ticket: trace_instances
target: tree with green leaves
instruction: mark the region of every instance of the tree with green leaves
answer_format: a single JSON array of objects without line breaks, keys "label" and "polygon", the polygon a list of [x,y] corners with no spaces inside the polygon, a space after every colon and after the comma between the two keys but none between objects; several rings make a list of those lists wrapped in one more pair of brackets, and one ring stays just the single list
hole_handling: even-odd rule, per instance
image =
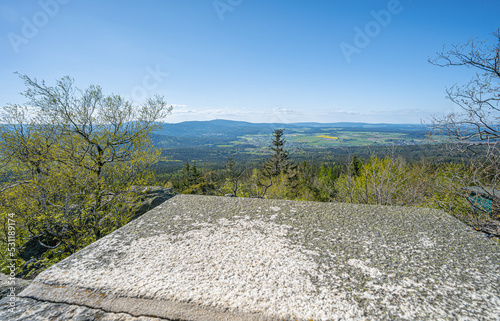
[{"label": "tree with green leaves", "polygon": [[23,95],[28,99],[26,104],[10,104],[4,107],[0,135],[0,153],[4,180],[0,196],[0,209],[2,224],[7,220],[7,215],[16,215],[20,243],[35,240],[51,252],[56,260],[66,256],[124,224],[128,221],[130,208],[125,205],[134,184],[139,184],[148,177],[150,166],[159,159],[160,151],[151,147],[150,133],[159,126],[158,121],[171,111],[162,97],[156,96],[147,100],[142,106],[137,107],[117,95],[104,95],[101,88],[93,85],[83,90],[76,88],[73,79],[65,77],[57,81],[55,86],[48,86],[45,82],[20,74],[27,88]]},{"label": "tree with green leaves", "polygon": [[245,170],[240,170],[236,165],[236,163],[231,156],[227,162],[225,166],[224,175],[224,180],[221,186],[218,188],[217,193],[219,193],[223,190],[229,190],[234,197],[238,196],[238,191],[240,187],[242,175],[244,174]]},{"label": "tree with green leaves", "polygon": [[386,157],[382,159],[373,154],[365,164],[361,163],[357,174],[353,175],[349,172],[342,175],[336,180],[335,185],[337,191],[336,200],[343,202],[368,204],[385,205],[413,206],[423,204],[425,200],[424,196],[428,185],[421,174],[421,168],[408,164],[400,157]]},{"label": "tree with green leaves", "polygon": [[200,180],[202,180],[202,175],[199,171],[194,160],[191,165],[189,159],[187,159],[185,165],[182,170],[182,177],[181,181],[182,185],[182,193],[190,194],[195,193],[197,184],[200,184]]},{"label": "tree with green leaves", "polygon": [[351,175],[355,176],[359,176],[361,168],[362,168],[363,164],[359,157],[355,154],[354,154],[351,160],[350,165],[350,171]]}]

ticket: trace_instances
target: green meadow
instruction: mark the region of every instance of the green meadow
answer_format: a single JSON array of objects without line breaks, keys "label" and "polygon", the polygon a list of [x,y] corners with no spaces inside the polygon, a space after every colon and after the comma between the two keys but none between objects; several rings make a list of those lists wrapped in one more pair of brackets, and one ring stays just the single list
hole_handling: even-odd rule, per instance
[{"label": "green meadow", "polygon": [[[322,131],[314,133],[304,133],[291,131],[285,135],[288,147],[314,147],[323,148],[347,146],[389,145],[411,145],[424,143],[425,139],[421,137],[413,137],[407,133],[387,132],[349,131]],[[245,135],[230,143],[235,145],[242,144],[250,144],[262,147],[268,145],[269,135]]]}]

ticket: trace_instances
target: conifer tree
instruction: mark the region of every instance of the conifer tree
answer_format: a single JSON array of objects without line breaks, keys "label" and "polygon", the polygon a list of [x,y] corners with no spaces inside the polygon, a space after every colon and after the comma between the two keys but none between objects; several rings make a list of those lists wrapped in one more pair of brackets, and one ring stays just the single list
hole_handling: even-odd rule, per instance
[{"label": "conifer tree", "polygon": [[286,141],[283,136],[284,134],[284,129],[274,129],[272,136],[272,143],[269,147],[272,152],[271,158],[263,162],[261,168],[258,172],[258,178],[257,182],[258,186],[262,187],[262,191],[257,197],[264,197],[268,190],[277,180],[282,175],[286,176],[289,189],[296,195],[298,186],[298,167],[289,160],[289,153],[284,148]]}]

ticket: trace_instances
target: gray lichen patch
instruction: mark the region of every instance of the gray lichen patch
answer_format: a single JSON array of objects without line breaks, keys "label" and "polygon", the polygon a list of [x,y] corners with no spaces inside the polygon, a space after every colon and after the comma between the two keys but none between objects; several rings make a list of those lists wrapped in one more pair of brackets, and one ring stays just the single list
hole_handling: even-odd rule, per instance
[{"label": "gray lichen patch", "polygon": [[[500,247],[480,234],[443,212],[429,209],[218,197],[178,195],[136,220],[82,250],[39,275],[35,284],[74,289],[73,293],[101,293],[108,298],[129,298],[151,300],[158,302],[178,302],[200,308],[215,309],[216,313],[243,313],[253,320],[256,315],[263,319],[336,320],[341,317],[354,320],[405,319],[475,319],[500,320]],[[22,292],[26,296],[50,300],[51,290],[36,290],[34,286]],[[66,296],[67,303],[80,303],[86,299],[84,294]],[[165,316],[160,310],[151,316]]]}]

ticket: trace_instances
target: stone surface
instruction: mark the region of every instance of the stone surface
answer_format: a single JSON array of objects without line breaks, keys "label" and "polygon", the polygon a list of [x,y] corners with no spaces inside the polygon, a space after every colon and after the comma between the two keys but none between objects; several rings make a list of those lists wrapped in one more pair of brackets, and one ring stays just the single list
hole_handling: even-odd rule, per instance
[{"label": "stone surface", "polygon": [[25,320],[66,320],[69,312],[83,315],[72,319],[91,320],[96,317],[83,318],[84,313],[100,313],[108,319],[154,317],[169,320],[485,320],[500,320],[500,245],[443,212],[431,209],[235,198],[188,195],[177,195],[134,221],[85,248],[40,274],[21,294],[17,314],[9,314],[6,298],[1,301],[0,319]]},{"label": "stone surface", "polygon": [[19,278],[13,278],[4,274],[0,273],[0,299],[5,297],[6,296],[11,295],[9,296],[14,296],[18,294],[32,282],[30,281]]},{"label": "stone surface", "polygon": [[13,304],[13,310],[9,310],[9,300],[5,298],[0,301],[0,306],[4,307],[0,311],[0,320],[35,321],[51,321],[55,320],[80,321],[92,321],[96,320],[103,321],[160,321],[164,319],[143,316],[139,317],[135,317],[129,314],[123,313],[118,313],[106,312],[102,310],[89,308],[90,307],[60,303],[45,302],[27,298],[17,298]]}]

